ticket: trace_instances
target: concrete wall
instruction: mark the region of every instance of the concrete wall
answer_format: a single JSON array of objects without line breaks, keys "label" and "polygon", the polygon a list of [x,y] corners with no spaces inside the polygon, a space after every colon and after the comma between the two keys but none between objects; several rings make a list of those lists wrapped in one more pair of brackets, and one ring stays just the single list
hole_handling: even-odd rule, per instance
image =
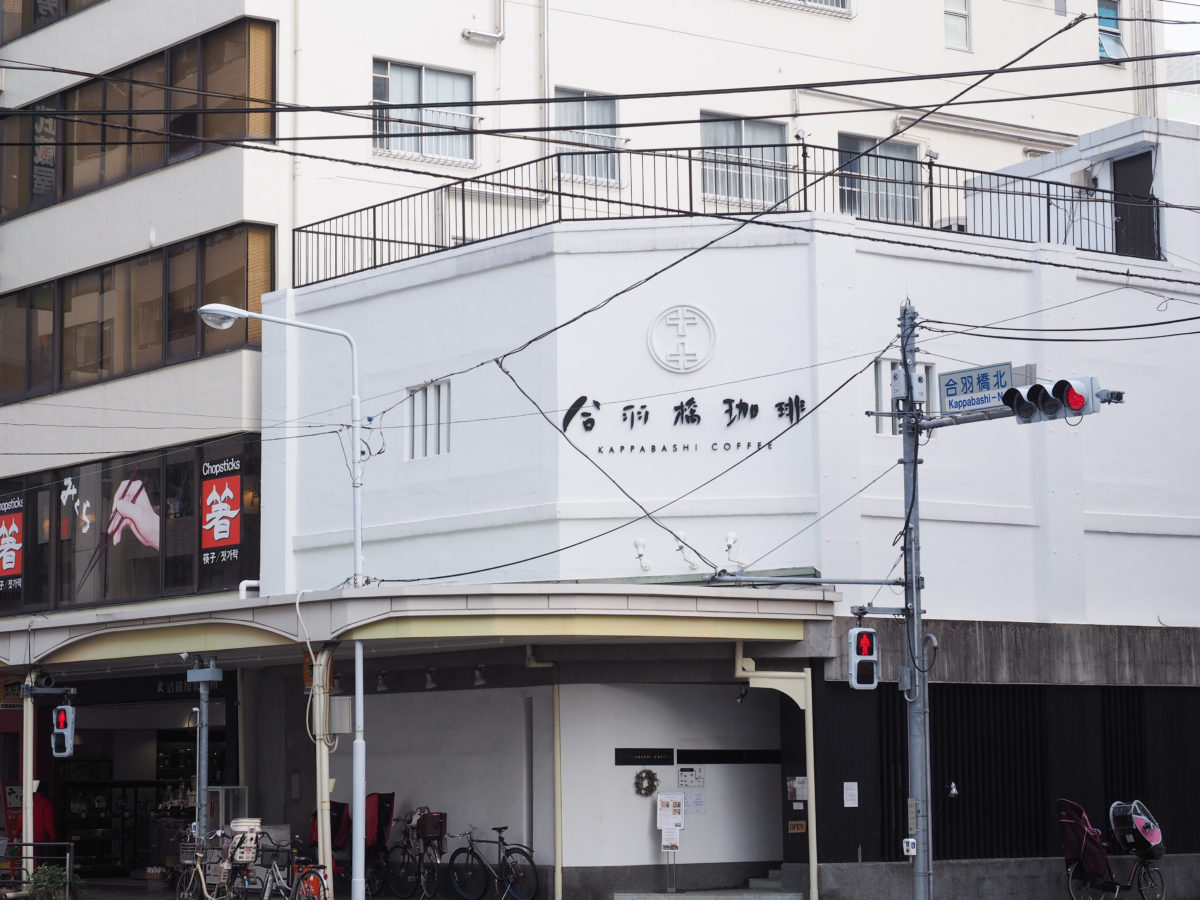
[{"label": "concrete wall", "polygon": [[[1033,859],[957,860],[934,860],[933,865],[933,895],[944,897],[971,897],[980,900],[1007,900],[1017,897],[1027,900],[1060,900],[1069,893],[1062,858]],[[821,864],[818,872],[820,900],[856,900],[867,897],[877,900],[905,900],[913,895],[911,863],[849,863],[845,864]],[[1162,872],[1166,896],[1187,896],[1200,873],[1200,855],[1165,856],[1158,864]],[[807,866],[785,864],[783,874],[784,889],[808,891]],[[1126,877],[1134,857],[1113,857],[1111,863],[1117,877]]]}]

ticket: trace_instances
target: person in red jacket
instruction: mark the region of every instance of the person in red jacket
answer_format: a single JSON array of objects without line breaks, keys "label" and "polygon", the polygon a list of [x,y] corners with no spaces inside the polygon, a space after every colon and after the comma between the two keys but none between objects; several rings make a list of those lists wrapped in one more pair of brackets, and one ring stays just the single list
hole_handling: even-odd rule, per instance
[{"label": "person in red jacket", "polygon": [[[44,785],[39,785],[38,789],[33,796],[33,830],[32,839],[34,844],[57,842],[57,836],[54,820],[53,804],[48,796]],[[36,865],[55,858],[56,854],[53,852],[35,848],[34,856]],[[23,821],[18,821],[18,834],[22,833]]]},{"label": "person in red jacket", "polygon": [[46,793],[44,786],[40,785],[33,797],[33,841],[37,843],[58,841],[54,821],[54,812],[52,802]]}]

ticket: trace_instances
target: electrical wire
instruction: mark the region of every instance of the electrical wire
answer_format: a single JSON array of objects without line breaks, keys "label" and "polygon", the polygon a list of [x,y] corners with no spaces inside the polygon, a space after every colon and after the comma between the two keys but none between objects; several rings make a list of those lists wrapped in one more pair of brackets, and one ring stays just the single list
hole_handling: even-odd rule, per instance
[{"label": "electrical wire", "polygon": [[870,481],[808,524],[755,559],[745,565],[744,569],[749,569],[759,564],[761,561],[821,522],[830,515],[871,487],[899,466],[901,462],[895,462]]},{"label": "electrical wire", "polygon": [[[597,533],[554,549],[519,559],[473,569],[435,575],[400,578],[375,578],[372,583],[409,583],[450,579],[481,574],[540,560],[600,539],[646,519],[647,515],[643,514]],[[794,421],[767,442],[777,441],[824,405],[870,368],[892,347],[894,343],[890,343],[863,367],[855,372]],[[650,517],[657,514],[703,489],[745,463],[758,454],[756,449],[700,483],[649,511]]]},{"label": "electrical wire", "polygon": [[[184,87],[59,67],[0,58],[0,69],[36,71],[163,89],[175,94],[215,99],[236,100],[255,105],[246,109],[247,113],[369,113],[379,110],[437,110],[554,105],[580,102],[579,97],[537,97],[428,102],[319,105],[281,103],[273,99]],[[602,99],[618,101],[652,100],[731,95],[898,84],[982,77],[987,78],[997,74],[1023,74],[1114,65],[1111,59],[1099,58],[1023,66],[1008,64],[999,67],[818,81],[604,94]],[[1125,57],[1120,63],[1156,61],[1198,55],[1195,49]],[[1085,20],[1097,18],[1096,14],[1081,13],[1051,38]],[[33,110],[15,109],[4,114],[35,115]],[[1042,45],[1038,44],[1015,59],[1020,60]],[[142,114],[143,110],[129,109],[124,111],[131,115]],[[212,111],[230,113],[228,109]]]}]

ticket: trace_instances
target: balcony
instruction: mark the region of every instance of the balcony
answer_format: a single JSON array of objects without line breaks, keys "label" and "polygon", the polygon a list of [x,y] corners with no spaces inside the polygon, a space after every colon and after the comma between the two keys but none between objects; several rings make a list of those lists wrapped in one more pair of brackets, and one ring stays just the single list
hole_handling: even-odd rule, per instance
[{"label": "balcony", "polygon": [[1014,241],[1059,244],[1095,252],[1158,260],[1160,203],[1152,197],[1136,197],[1082,185],[1027,178],[873,154],[858,158],[837,149],[801,144],[643,150],[606,149],[562,151],[515,166],[467,178],[297,228],[293,234],[293,285],[301,287],[557,222],[691,217],[702,216],[738,220],[801,212],[843,213],[861,219],[919,229],[948,231]]}]

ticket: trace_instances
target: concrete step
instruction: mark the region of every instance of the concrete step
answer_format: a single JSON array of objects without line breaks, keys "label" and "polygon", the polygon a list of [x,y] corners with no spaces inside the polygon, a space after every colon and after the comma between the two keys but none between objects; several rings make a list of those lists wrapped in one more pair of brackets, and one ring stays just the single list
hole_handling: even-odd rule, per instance
[{"label": "concrete step", "polygon": [[[690,890],[680,893],[686,895],[686,900],[748,900],[803,900],[803,894],[799,892],[784,892],[777,887],[773,889],[755,889],[750,887],[710,890]],[[669,895],[661,891],[652,892],[615,892],[612,900],[662,900]]]}]

